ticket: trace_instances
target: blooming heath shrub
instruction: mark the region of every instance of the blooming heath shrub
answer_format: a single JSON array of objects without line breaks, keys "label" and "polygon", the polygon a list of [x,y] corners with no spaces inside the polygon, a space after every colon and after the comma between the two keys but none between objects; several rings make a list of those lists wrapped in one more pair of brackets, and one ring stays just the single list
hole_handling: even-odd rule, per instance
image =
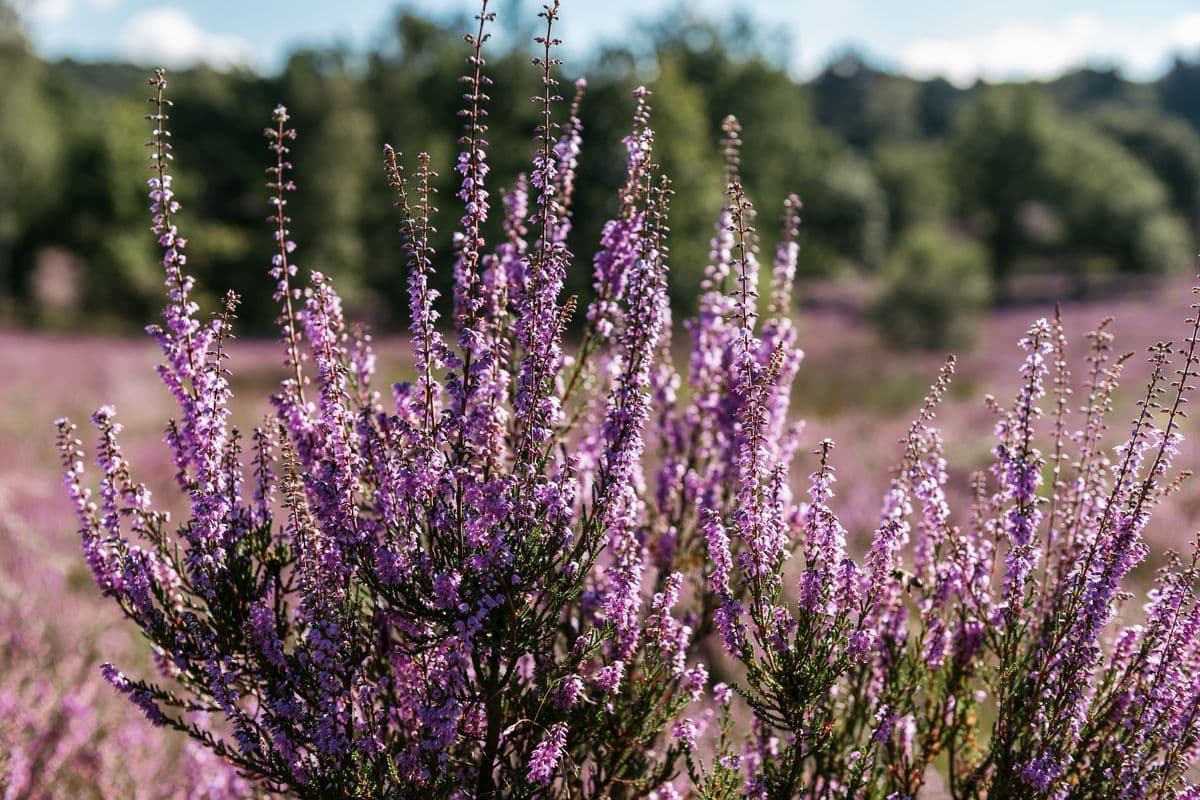
[{"label": "blooming heath shrub", "polygon": [[[443,305],[432,288],[433,164],[421,153],[407,173],[400,153],[385,151],[407,252],[414,381],[376,388],[370,337],[347,325],[331,279],[315,272],[302,280],[287,212],[294,133],[281,106],[267,131],[276,293],[286,376],[272,399],[274,414],[244,438],[229,422],[227,352],[237,297],[205,319],[194,302],[172,179],[167,80],[153,76],[150,203],[169,293],[161,324],[148,328],[163,350],[160,374],[180,409],[165,431],[189,513],[178,525],[157,509],[122,454],[115,410],[96,411],[98,488],[88,486],[83,447],[71,422],[58,423],[67,490],[78,512],[84,554],[99,587],[150,640],[159,676],[129,675],[106,663],[102,674],[156,725],[186,733],[264,791],[302,798],[452,797],[457,798],[911,798],[935,783],[953,798],[1200,798],[1187,780],[1200,744],[1200,616],[1197,557],[1168,559],[1142,613],[1120,614],[1130,573],[1147,556],[1143,533],[1154,505],[1177,485],[1171,469],[1196,368],[1197,322],[1181,349],[1162,343],[1151,350],[1153,373],[1123,446],[1105,449],[1106,418],[1121,370],[1103,325],[1093,336],[1077,410],[1060,321],[1037,320],[1023,340],[1022,389],[1008,408],[997,402],[993,467],[974,478],[974,504],[957,514],[948,506],[946,465],[934,415],[955,366],[949,361],[908,433],[869,548],[855,561],[834,508],[833,442],[820,442],[806,490],[793,494],[789,468],[803,438],[787,411],[801,356],[790,317],[800,206],[792,197],[762,303],[753,209],[738,179],[739,125],[725,121],[727,203],[717,223],[697,316],[681,327],[690,356],[677,372],[666,296],[668,183],[655,162],[648,92],[635,91],[623,187],[591,261],[595,297],[584,310],[561,294],[566,272],[583,268],[568,247],[583,81],[563,123],[553,53],[557,4],[545,7],[538,65],[543,89],[531,168],[493,203],[488,156],[484,44],[493,18],[485,3],[468,42],[454,251],[447,256],[456,289]],[[579,315],[584,332],[567,347],[563,331]]]}]

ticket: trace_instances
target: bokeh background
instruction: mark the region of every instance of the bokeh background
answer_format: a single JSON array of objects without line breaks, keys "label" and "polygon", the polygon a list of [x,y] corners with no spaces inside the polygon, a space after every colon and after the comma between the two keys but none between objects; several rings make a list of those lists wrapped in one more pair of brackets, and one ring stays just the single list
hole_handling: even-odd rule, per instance
[{"label": "bokeh background", "polygon": [[[813,441],[837,439],[839,512],[858,535],[873,526],[900,435],[947,351],[960,354],[960,373],[942,413],[955,492],[988,460],[992,420],[982,395],[1012,396],[1020,354],[1014,345],[1029,322],[1062,306],[1076,375],[1083,373],[1084,332],[1111,315],[1118,351],[1134,351],[1113,420],[1118,435],[1142,387],[1146,346],[1185,335],[1200,226],[1200,15],[1186,2],[1084,3],[709,2],[565,0],[562,87],[587,76],[572,250],[589,254],[615,204],[635,85],[651,87],[658,156],[673,180],[671,298],[676,320],[692,310],[722,195],[721,120],[734,113],[745,129],[741,173],[756,207],[765,261],[773,250],[784,196],[795,191],[804,201],[797,314],[807,355],[793,402]],[[348,314],[375,330],[385,380],[406,377],[405,271],[396,214],[381,166],[384,141],[408,155],[430,152],[444,211],[439,249],[448,253],[454,217],[453,162],[471,2],[152,3],[135,0],[0,0],[0,793],[5,797],[230,797],[246,790],[199,753],[163,742],[99,680],[95,664],[107,658],[136,673],[149,653],[90,584],[60,481],[51,421],[66,414],[82,422],[99,403],[116,404],[136,475],[169,498],[171,468],[160,438],[171,400],[154,375],[155,349],[140,331],[161,304],[161,275],[146,211],[145,76],[154,65],[169,68],[180,219],[205,310],[230,287],[244,297],[232,359],[235,420],[246,430],[267,410],[264,398],[283,372],[273,343],[263,129],[275,104],[287,104],[300,135],[292,154],[299,186],[291,207],[302,268],[326,272],[347,300]],[[538,23],[535,3],[501,0],[489,56],[492,187],[503,187],[530,164],[538,75],[530,63]],[[1152,550],[1186,547],[1200,521],[1200,488],[1185,483],[1151,525]],[[568,278],[570,292],[588,299],[590,266],[582,259]],[[1200,450],[1188,444],[1178,461],[1195,468]]]}]

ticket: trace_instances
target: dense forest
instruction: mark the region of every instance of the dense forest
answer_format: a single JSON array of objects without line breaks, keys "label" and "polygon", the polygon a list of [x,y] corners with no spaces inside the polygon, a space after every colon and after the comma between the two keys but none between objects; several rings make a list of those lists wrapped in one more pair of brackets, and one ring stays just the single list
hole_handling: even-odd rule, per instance
[{"label": "dense forest", "polygon": [[[1049,82],[958,87],[944,80],[920,80],[885,71],[848,52],[808,82],[789,73],[787,50],[743,19],[721,23],[674,13],[627,41],[596,46],[586,63],[565,63],[561,87],[568,103],[576,77],[587,76],[580,112],[585,131],[572,235],[583,253],[598,236],[622,177],[621,139],[629,129],[634,86],[650,86],[658,156],[673,181],[671,301],[680,312],[690,309],[708,254],[704,246],[722,201],[721,121],[731,113],[743,124],[742,178],[757,206],[763,253],[771,253],[785,197],[795,191],[803,201],[801,278],[844,278],[871,289],[876,318],[899,344],[937,345],[961,334],[962,321],[987,304],[1009,301],[1052,277],[1057,292],[1078,293],[1191,268],[1200,224],[1200,62],[1181,54],[1166,74],[1152,83],[1131,82],[1114,69],[1081,69]],[[293,154],[301,184],[293,202],[303,266],[330,274],[355,311],[385,329],[403,326],[404,258],[380,148],[388,141],[409,159],[426,150],[438,174],[444,231],[456,217],[453,164],[461,123],[452,86],[464,70],[466,18],[427,18],[400,10],[388,35],[366,53],[337,48],[296,50],[278,75],[199,67],[171,74],[178,183],[193,270],[210,297],[229,286],[243,294],[242,329],[264,330],[271,318],[264,131],[276,103],[286,104],[300,133]],[[161,280],[144,212],[145,65],[45,60],[34,51],[14,11],[0,9],[0,316],[11,324],[122,326],[151,316]],[[529,19],[502,19],[485,68],[495,79],[490,105],[491,187],[496,193],[528,164],[536,118],[537,73],[530,65],[532,13]],[[587,265],[577,265],[567,288],[586,297],[590,280]],[[438,244],[443,255],[454,248],[447,234]]]}]

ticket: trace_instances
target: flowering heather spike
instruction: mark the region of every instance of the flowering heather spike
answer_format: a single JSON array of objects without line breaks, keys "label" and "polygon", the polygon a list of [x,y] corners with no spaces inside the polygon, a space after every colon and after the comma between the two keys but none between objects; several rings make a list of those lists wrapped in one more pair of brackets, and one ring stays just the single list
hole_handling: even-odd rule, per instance
[{"label": "flowering heather spike", "polygon": [[733,262],[737,270],[737,307],[742,327],[747,332],[753,332],[757,318],[758,280],[757,246],[754,228],[750,225],[754,217],[753,206],[745,195],[741,182],[736,179],[728,187],[731,230],[734,244]]},{"label": "flowering heather spike", "polygon": [[[737,534],[746,544],[742,562],[744,570],[751,585],[761,588],[771,582],[777,569],[788,554],[781,509],[772,501],[773,483],[780,482],[782,465],[775,465],[768,440],[767,391],[775,382],[782,359],[782,353],[777,350],[766,369],[757,375],[745,367],[738,389],[741,404],[739,418],[741,429],[737,437],[739,490],[734,513]],[[827,440],[822,446],[822,453],[826,455],[833,442]],[[827,477],[832,482],[831,472]]]},{"label": "flowering heather spike", "polygon": [[85,454],[82,441],[76,437],[77,427],[65,418],[55,422],[58,430],[57,440],[64,472],[64,483],[80,524],[79,530],[85,558],[100,589],[107,594],[114,588],[110,549],[101,534],[101,528],[96,517],[97,506],[93,500],[91,490],[84,485],[85,463]]},{"label": "flowering heather spike", "polygon": [[799,444],[799,435],[804,423],[793,423],[789,421],[792,384],[798,372],[804,353],[796,344],[798,334],[790,317],[798,246],[796,239],[798,235],[800,202],[796,195],[790,195],[785,202],[783,239],[778,247],[774,266],[769,316],[762,327],[759,362],[767,362],[779,352],[780,362],[776,379],[770,392],[767,437],[774,444],[779,458],[785,462],[790,460]]},{"label": "flowering heather spike", "polygon": [[1052,347],[1054,374],[1053,390],[1055,403],[1054,418],[1052,469],[1052,491],[1050,499],[1050,509],[1047,515],[1049,521],[1046,546],[1047,558],[1045,564],[1047,570],[1050,565],[1050,557],[1056,550],[1055,539],[1065,527],[1065,505],[1057,501],[1061,497],[1066,497],[1067,487],[1063,479],[1063,471],[1068,435],[1066,427],[1071,394],[1071,379],[1067,355],[1067,339],[1062,322],[1061,308],[1056,305],[1053,326],[1053,343]]},{"label": "flowering heather spike", "polygon": [[1081,535],[1087,536],[1091,531],[1082,524],[1095,513],[1095,507],[1106,494],[1105,477],[1109,463],[1100,446],[1101,439],[1106,430],[1106,416],[1111,411],[1112,399],[1125,357],[1110,364],[1111,334],[1106,330],[1112,319],[1108,318],[1087,335],[1092,345],[1088,356],[1089,374],[1085,387],[1086,401],[1080,410],[1084,415],[1083,427],[1078,435],[1079,447],[1074,469],[1077,474],[1069,495],[1066,528],[1060,544],[1064,554],[1056,569],[1056,583],[1065,579],[1065,574],[1073,567],[1077,554],[1086,548],[1086,542],[1078,541]]},{"label": "flowering heather spike", "polygon": [[290,151],[287,142],[296,139],[296,130],[286,127],[289,117],[286,107],[279,105],[274,110],[275,127],[265,128],[270,150],[276,155],[275,163],[266,170],[271,178],[267,185],[272,192],[271,201],[273,213],[267,220],[273,223],[276,252],[272,259],[271,277],[277,281],[273,299],[283,308],[277,323],[281,326],[282,336],[287,352],[285,365],[291,372],[292,383],[283,386],[283,396],[289,403],[296,403],[302,410],[304,403],[302,364],[304,357],[300,350],[300,332],[297,328],[293,302],[299,298],[299,290],[293,287],[291,282],[297,273],[297,267],[289,259],[296,246],[288,226],[292,220],[286,215],[287,195],[296,190],[295,184],[288,176],[292,166],[286,157]]},{"label": "flowering heather spike", "polygon": [[503,202],[505,210],[504,228],[506,236],[504,242],[497,246],[495,269],[503,272],[493,277],[493,283],[502,289],[496,300],[497,307],[504,307],[499,299],[506,299],[510,293],[514,299],[522,294],[526,284],[525,261],[523,257],[528,249],[526,221],[528,216],[528,180],[526,174],[519,174],[512,189],[505,193]]},{"label": "flowering heather spike", "polygon": [[201,325],[194,317],[199,308],[189,297],[195,280],[184,272],[186,239],[180,235],[173,218],[181,207],[176,199],[168,166],[174,158],[167,128],[171,103],[165,96],[167,84],[164,70],[158,69],[149,81],[156,95],[149,99],[155,111],[145,118],[152,122],[152,137],[146,146],[151,148],[150,166],[153,176],[149,181],[152,219],[151,229],[164,251],[162,262],[165,271],[169,302],[164,309],[164,326],[152,326],[148,329],[160,344],[168,363],[160,370],[164,380],[180,402],[181,407],[186,414],[195,391],[191,383],[199,371],[198,354],[204,352],[206,343]]},{"label": "flowering heather spike", "polygon": [[407,182],[404,178],[396,153],[389,145],[384,147],[389,180],[398,193],[405,224],[404,233],[410,260],[408,286],[413,351],[418,380],[412,411],[423,419],[423,428],[431,431],[439,402],[439,391],[434,379],[434,372],[448,365],[451,357],[436,326],[438,314],[433,305],[439,293],[429,286],[433,252],[430,242],[431,227],[430,180],[436,175],[429,168],[429,156],[425,153],[419,153],[418,186],[419,197],[417,206],[410,205]]},{"label": "flowering heather spike", "polygon": [[565,723],[556,723],[547,733],[545,737],[535,749],[529,760],[528,775],[528,781],[544,787],[549,785],[557,769],[566,741],[567,728]]},{"label": "flowering heather spike", "polygon": [[727,115],[721,123],[722,135],[720,146],[724,161],[723,185],[727,187],[734,183],[739,181],[742,142],[741,137],[742,126],[735,116]]},{"label": "flowering heather spike", "polygon": [[559,160],[558,171],[559,185],[557,191],[562,208],[564,220],[559,229],[559,238],[565,239],[570,230],[570,216],[574,197],[576,173],[583,140],[582,135],[583,127],[580,118],[580,109],[587,84],[586,78],[580,77],[575,82],[575,94],[571,104],[567,123],[559,140],[555,147],[555,153]]},{"label": "flowering heather spike", "polygon": [[834,495],[833,488],[836,478],[829,458],[834,443],[827,438],[821,442],[816,453],[819,459],[818,469],[810,476],[809,502],[806,511],[802,535],[805,551],[805,568],[800,581],[799,600],[801,609],[809,613],[838,613],[846,610],[830,604],[833,598],[828,594],[834,583],[834,570],[845,558],[845,531],[828,505]]},{"label": "flowering heather spike", "polygon": [[667,255],[663,237],[659,235],[650,242],[645,239],[645,220],[653,205],[662,205],[662,199],[652,199],[648,184],[655,167],[652,163],[653,132],[648,126],[649,117],[648,92],[643,86],[634,90],[636,106],[632,133],[624,139],[627,151],[625,184],[620,193],[620,208],[617,217],[606,222],[601,237],[600,248],[594,257],[593,284],[595,295],[587,311],[587,324],[562,394],[564,404],[573,398],[579,388],[595,383],[597,377],[588,370],[595,371],[597,366],[592,358],[597,349],[606,344],[623,323],[623,304],[635,263],[647,245],[664,263]]},{"label": "flowering heather spike", "polygon": [[796,194],[790,194],[785,201],[784,222],[784,237],[778,246],[774,265],[770,312],[773,319],[786,319],[790,311],[799,249],[797,240],[802,204]]},{"label": "flowering heather spike", "polygon": [[626,151],[626,179],[621,194],[621,204],[618,216],[605,224],[594,266],[594,283],[595,297],[587,313],[590,325],[581,349],[580,364],[584,361],[594,345],[589,335],[606,339],[618,324],[619,302],[625,293],[630,267],[637,254],[643,225],[643,215],[639,206],[653,145],[653,133],[647,126],[649,107],[647,100],[649,93],[643,86],[634,91],[636,106],[632,133],[624,139]]},{"label": "flowering heather spike", "polygon": [[[694,449],[701,458],[690,477],[684,475],[690,487],[683,501],[693,503],[711,503],[731,475],[730,465],[735,461],[733,430],[737,422],[736,405],[727,399],[734,391],[738,372],[731,367],[748,359],[752,349],[747,342],[736,342],[747,326],[738,327],[734,317],[739,306],[730,292],[729,279],[735,264],[736,229],[731,202],[727,202],[718,216],[711,244],[710,260],[700,287],[697,318],[684,322],[693,342],[687,371],[691,399],[683,417],[695,442]],[[727,166],[727,197],[736,174],[740,130],[735,119],[730,117],[725,120],[723,145]],[[734,352],[742,353],[742,359],[735,359]]]},{"label": "flowering heather spike", "polygon": [[333,540],[343,547],[350,548],[357,544],[359,537],[356,493],[362,467],[362,460],[354,439],[355,425],[352,396],[349,390],[349,360],[344,348],[346,335],[339,298],[321,273],[314,272],[304,315],[305,330],[320,383],[320,418],[317,424],[325,444],[320,475],[308,477],[314,489],[312,507],[314,514]]},{"label": "flowering heather spike", "polygon": [[998,424],[995,473],[1003,495],[1000,502],[1008,507],[1003,529],[1009,544],[1005,575],[1006,614],[1011,625],[1024,606],[1023,594],[1037,555],[1033,538],[1042,517],[1037,490],[1041,483],[1043,460],[1039,451],[1033,447],[1034,425],[1042,412],[1035,404],[1044,393],[1043,379],[1047,369],[1045,361],[1053,348],[1052,334],[1049,324],[1043,319],[1034,324],[1020,345],[1029,353],[1021,369],[1024,382],[1012,413]]},{"label": "flowering heather spike", "polygon": [[[922,580],[912,576],[912,581],[898,581],[895,576],[907,574],[900,570],[900,552],[909,543],[912,529],[909,518],[913,511],[913,499],[921,493],[920,487],[929,476],[924,456],[927,444],[937,438],[930,426],[937,408],[949,387],[957,361],[951,355],[941,369],[937,378],[930,388],[919,413],[900,442],[904,452],[883,502],[880,525],[873,534],[872,543],[865,559],[866,587],[864,597],[864,606],[867,619],[866,629],[876,628],[874,632],[881,645],[904,640],[907,635],[905,624],[907,612],[904,599],[905,583],[911,584]],[[927,577],[934,559],[927,531],[920,531],[921,536],[915,549],[924,553],[921,563]],[[960,546],[971,551],[970,562],[977,554],[973,552],[974,543],[964,540]],[[935,475],[930,490],[939,491],[941,475]],[[925,503],[928,508],[939,508],[937,504]]]},{"label": "flowering heather spike", "polygon": [[523,437],[515,455],[520,463],[528,463],[551,435],[561,416],[561,402],[551,378],[558,372],[562,359],[559,297],[565,276],[565,266],[570,257],[565,244],[556,235],[562,220],[562,210],[557,193],[558,163],[553,151],[558,126],[552,119],[553,106],[561,99],[555,92],[554,67],[561,63],[550,54],[561,41],[553,37],[554,24],[558,18],[559,3],[555,0],[539,14],[545,21],[545,33],[535,39],[543,48],[543,55],[534,62],[542,71],[543,95],[532,99],[541,107],[541,122],[538,127],[539,148],[535,151],[530,182],[537,194],[533,222],[539,229],[539,238],[526,258],[526,285],[519,302],[515,333],[523,352],[514,405],[521,419]]},{"label": "flowering heather spike", "polygon": [[504,457],[507,446],[504,436],[510,420],[508,405],[510,388],[507,374],[511,345],[508,317],[515,276],[527,247],[523,237],[526,212],[525,179],[520,176],[516,187],[504,195],[505,219],[505,240],[497,246],[495,254],[484,259],[484,273],[480,292],[482,312],[476,322],[481,342],[479,401],[473,406],[470,427],[475,433],[476,443],[489,472],[493,472]]},{"label": "flowering heather spike", "polygon": [[210,598],[215,590],[212,581],[224,568],[224,556],[229,532],[221,522],[227,508],[226,476],[220,465],[226,441],[229,391],[225,368],[224,339],[229,335],[234,299],[226,303],[225,311],[206,326],[194,319],[199,307],[189,298],[195,281],[183,272],[185,239],[180,235],[173,219],[180,206],[175,199],[167,166],[173,157],[167,126],[170,102],[166,97],[165,73],[159,69],[150,80],[156,95],[150,99],[155,111],[147,117],[152,123],[150,196],[154,232],[165,251],[163,258],[169,301],[164,310],[164,326],[151,326],[149,332],[158,341],[167,361],[158,371],[180,405],[181,417],[170,438],[182,479],[189,491],[195,524],[189,528],[188,537],[193,549],[188,555],[194,583]]},{"label": "flowering heather spike", "polygon": [[[459,80],[468,88],[463,98],[467,106],[458,113],[464,120],[464,135],[457,141],[462,148],[455,168],[462,179],[457,197],[465,204],[457,244],[458,255],[455,262],[454,321],[467,364],[481,344],[473,341],[475,319],[480,310],[477,288],[481,255],[485,244],[481,229],[487,221],[489,212],[488,193],[484,185],[489,169],[486,159],[487,111],[484,105],[488,99],[486,91],[493,81],[484,74],[483,45],[490,37],[485,27],[495,19],[495,14],[487,10],[488,2],[483,0],[480,11],[476,16],[478,28],[475,34],[466,36],[467,44],[473,48],[473,54],[466,60],[471,72]],[[471,376],[464,375],[464,385],[471,386]]]},{"label": "flowering heather spike", "polygon": [[148,691],[134,687],[125,675],[110,664],[104,663],[101,668],[104,678],[121,693],[128,695],[133,703],[141,708],[150,722],[156,726],[162,726],[168,723],[167,719],[157,705]]},{"label": "flowering heather spike", "polygon": [[622,344],[624,371],[616,381],[608,402],[603,425],[605,449],[599,482],[605,493],[602,502],[610,509],[604,519],[614,560],[607,574],[606,616],[617,626],[620,658],[628,658],[637,640],[638,615],[643,564],[642,546],[636,530],[642,502],[637,496],[637,487],[643,484],[641,464],[644,447],[643,432],[650,414],[650,376],[666,317],[666,266],[647,241],[631,270],[626,325]]}]

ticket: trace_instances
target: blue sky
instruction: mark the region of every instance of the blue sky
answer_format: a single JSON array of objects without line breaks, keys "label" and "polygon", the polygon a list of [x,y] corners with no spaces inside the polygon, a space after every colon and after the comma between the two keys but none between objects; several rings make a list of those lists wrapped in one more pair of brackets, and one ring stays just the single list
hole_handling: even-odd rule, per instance
[{"label": "blue sky", "polygon": [[[1194,0],[1092,0],[1014,0],[978,2],[971,0],[740,0],[689,0],[687,6],[718,17],[735,10],[747,12],[770,29],[783,32],[792,42],[793,68],[799,76],[811,75],[849,45],[865,52],[881,63],[924,76],[943,75],[961,84],[980,76],[992,79],[1052,76],[1084,63],[1120,65],[1131,77],[1151,78],[1161,73],[1172,53],[1200,54],[1200,5]],[[278,66],[289,49],[297,44],[342,41],[359,45],[371,43],[385,29],[397,4],[392,0],[333,2],[326,0],[174,0],[16,0],[39,51],[51,56],[118,57],[176,67],[201,60],[216,64],[242,63],[267,71]],[[564,0],[562,35],[569,42],[568,55],[582,56],[598,43],[628,36],[640,20],[680,7],[679,0]],[[402,0],[400,4],[426,11],[473,11],[476,0]],[[492,0],[501,11],[508,10],[509,0]],[[534,1],[524,0],[527,13],[533,13]]]}]

